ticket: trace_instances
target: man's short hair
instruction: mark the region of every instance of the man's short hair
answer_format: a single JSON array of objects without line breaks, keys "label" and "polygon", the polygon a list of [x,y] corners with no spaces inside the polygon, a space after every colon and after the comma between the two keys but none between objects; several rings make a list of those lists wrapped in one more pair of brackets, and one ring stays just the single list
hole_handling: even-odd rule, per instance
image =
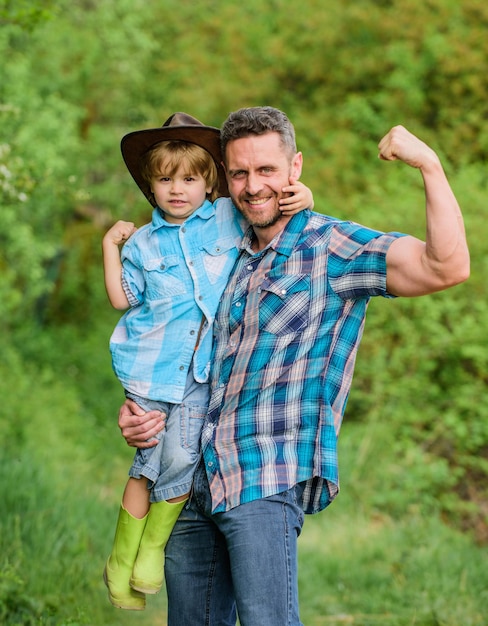
[{"label": "man's short hair", "polygon": [[230,113],[221,128],[221,147],[222,155],[225,161],[226,155],[226,147],[229,142],[241,138],[256,135],[262,135],[271,132],[277,132],[280,136],[282,145],[291,158],[295,155],[297,151],[294,127],[284,112],[269,106],[254,107],[242,108],[234,112]]}]

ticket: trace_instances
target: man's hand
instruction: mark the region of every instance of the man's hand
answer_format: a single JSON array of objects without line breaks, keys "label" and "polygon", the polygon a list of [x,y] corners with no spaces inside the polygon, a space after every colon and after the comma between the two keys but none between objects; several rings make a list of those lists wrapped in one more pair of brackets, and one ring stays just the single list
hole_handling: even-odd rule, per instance
[{"label": "man's hand", "polygon": [[378,144],[379,152],[379,158],[386,161],[400,160],[413,167],[421,169],[434,165],[439,166],[439,160],[436,154],[431,148],[402,126],[395,126],[386,134]]},{"label": "man's hand", "polygon": [[154,438],[165,426],[166,418],[166,414],[155,410],[146,412],[142,409],[132,400],[126,399],[119,412],[119,418],[118,422],[121,433],[129,446],[140,448],[147,448],[154,447],[159,442]]}]

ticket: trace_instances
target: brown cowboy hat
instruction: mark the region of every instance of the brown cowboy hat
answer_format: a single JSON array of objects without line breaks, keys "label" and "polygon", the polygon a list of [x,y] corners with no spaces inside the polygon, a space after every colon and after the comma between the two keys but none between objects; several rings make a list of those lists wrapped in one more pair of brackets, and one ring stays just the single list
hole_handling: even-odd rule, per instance
[{"label": "brown cowboy hat", "polygon": [[149,148],[162,141],[178,140],[196,144],[202,147],[210,153],[216,164],[218,172],[218,196],[229,196],[228,189],[224,171],[221,164],[220,133],[218,128],[206,126],[195,118],[183,112],[177,112],[167,119],[162,127],[131,132],[123,137],[121,141],[121,149],[123,158],[128,169],[136,183],[152,206],[156,207],[154,197],[148,184],[141,175],[140,168],[140,160],[142,156]]}]

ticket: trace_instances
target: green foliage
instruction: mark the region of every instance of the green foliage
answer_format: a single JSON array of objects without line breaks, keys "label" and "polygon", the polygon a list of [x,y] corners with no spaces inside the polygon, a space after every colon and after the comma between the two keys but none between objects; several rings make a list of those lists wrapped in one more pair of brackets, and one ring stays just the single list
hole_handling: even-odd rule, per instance
[{"label": "green foliage", "polygon": [[[108,385],[102,393],[112,400],[111,411],[98,423],[94,413],[95,397],[85,404],[84,391],[77,388],[75,372],[55,372],[51,366],[30,364],[8,346],[3,346],[0,373],[4,414],[0,422],[0,440],[5,443],[0,454],[0,498],[2,505],[0,524],[0,623],[11,626],[36,625],[122,626],[133,623],[130,616],[114,609],[108,601],[102,578],[104,563],[110,550],[119,502],[132,453],[117,434],[116,411],[119,399]],[[155,623],[155,615],[163,615],[164,597],[149,604],[145,624]],[[102,412],[108,406],[102,403],[97,409]],[[43,348],[49,347],[48,340],[43,340]]]},{"label": "green foliage", "polygon": [[412,512],[396,522],[384,514],[368,515],[357,509],[357,493],[354,502],[350,498],[333,505],[330,511],[307,520],[299,545],[301,616],[303,623],[312,626],[352,624],[356,626],[410,626],[415,623],[424,626],[481,626],[485,623],[488,600],[486,589],[485,560],[486,554],[474,548],[468,538],[455,533],[434,517],[430,519]]},{"label": "green foliage", "polygon": [[[15,460],[1,456],[2,501],[8,502],[9,515],[1,517],[0,621],[7,623],[123,624],[126,617],[106,606],[105,590],[96,586],[113,529],[113,517],[131,454],[118,435],[116,418],[122,392],[110,369],[108,338],[119,314],[109,309],[102,282],[100,243],[103,233],[116,218],[147,222],[151,210],[123,166],[118,145],[123,134],[134,129],[159,126],[173,111],[184,110],[217,127],[231,109],[265,103],[284,109],[295,124],[305,162],[303,180],[313,189],[317,210],[385,230],[400,230],[424,238],[423,192],[419,172],[377,159],[377,142],[392,125],[402,123],[438,150],[463,208],[472,256],[472,276],[467,284],[431,297],[371,303],[341,440],[345,450],[345,517],[362,513],[355,523],[369,530],[351,551],[354,528],[337,540],[337,561],[319,551],[306,579],[306,590],[314,577],[335,586],[334,595],[305,597],[307,624],[322,623],[320,615],[343,612],[355,624],[479,624],[486,593],[471,580],[484,580],[475,543],[488,541],[487,297],[486,213],[488,138],[486,123],[488,39],[488,6],[478,0],[381,0],[346,0],[337,4],[308,0],[293,6],[283,0],[238,2],[207,0],[82,0],[78,1],[0,0],[0,211],[1,392],[4,406],[13,414],[0,417],[0,438],[15,447]],[[468,555],[465,566],[441,559],[441,541]],[[458,583],[463,615],[451,604],[451,622],[442,606],[444,598],[458,598],[449,578]],[[420,529],[420,544],[406,526],[411,517]],[[390,583],[388,599],[376,590]],[[311,524],[327,524],[329,511]],[[111,513],[99,519],[106,500]],[[413,615],[407,603],[423,605]],[[435,589],[428,577],[442,581]]]},{"label": "green foliage", "polygon": [[[400,452],[396,445],[397,433],[383,421],[371,423],[353,422],[344,427],[340,442],[341,490],[337,500],[322,514],[306,518],[299,546],[301,617],[304,624],[317,626],[351,624],[358,626],[410,626],[415,623],[424,626],[483,626],[488,612],[488,595],[486,583],[486,547],[481,549],[473,542],[469,534],[457,532],[443,522],[439,514],[440,505],[433,496],[429,502],[422,490],[431,488],[431,483],[416,482],[410,476],[410,464],[417,450],[409,446]],[[429,468],[434,478],[440,478],[435,461]],[[393,491],[390,477],[393,473],[398,482]],[[417,457],[418,463],[427,461]]]},{"label": "green foliage", "polygon": [[26,30],[32,30],[40,23],[51,18],[53,8],[54,0],[0,0],[0,25],[10,24],[18,26]]},{"label": "green foliage", "polygon": [[[0,234],[0,266],[3,278],[0,290],[0,297],[5,305],[4,324],[11,329],[22,326],[31,315],[36,317],[38,304],[42,298],[52,293],[54,285],[53,270],[62,251],[59,238],[67,222],[72,220],[72,210],[76,191],[70,157],[76,153],[79,142],[76,131],[77,110],[59,94],[43,95],[32,75],[30,63],[24,52],[11,47],[11,37],[14,31],[7,28],[0,37],[0,55],[9,57],[8,63],[2,64],[0,81],[2,101],[0,108],[0,120],[4,131],[0,148],[0,198],[3,228]],[[31,36],[23,33],[18,39],[27,43]]]}]

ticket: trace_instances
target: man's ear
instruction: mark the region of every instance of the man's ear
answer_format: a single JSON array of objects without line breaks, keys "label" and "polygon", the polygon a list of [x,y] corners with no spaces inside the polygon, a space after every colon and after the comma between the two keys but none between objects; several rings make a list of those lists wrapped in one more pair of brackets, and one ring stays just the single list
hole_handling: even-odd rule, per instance
[{"label": "man's ear", "polygon": [[301,152],[297,152],[293,158],[291,166],[291,176],[297,180],[300,178],[302,172],[303,162],[303,155]]}]

